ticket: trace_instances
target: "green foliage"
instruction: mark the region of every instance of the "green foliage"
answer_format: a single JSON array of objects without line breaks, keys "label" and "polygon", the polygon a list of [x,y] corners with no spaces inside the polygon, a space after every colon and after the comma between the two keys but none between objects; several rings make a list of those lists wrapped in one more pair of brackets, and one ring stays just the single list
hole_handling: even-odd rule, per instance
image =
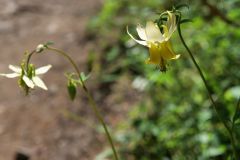
[{"label": "green foliage", "polygon": [[72,101],[73,100],[74,100],[76,96],[77,91],[76,86],[77,88],[76,82],[75,84],[73,80],[70,79],[69,78],[67,87],[69,95]]},{"label": "green foliage", "polygon": [[90,74],[86,75],[84,74],[86,73],[82,72],[81,71],[80,76],[79,78],[78,75],[75,73],[68,73],[64,75],[66,76],[68,80],[67,87],[68,93],[70,97],[71,100],[74,100],[76,96],[77,92],[77,85],[80,84],[78,85],[83,85],[82,82],[85,82],[90,76]]},{"label": "green foliage", "polygon": [[[102,44],[105,40],[103,47],[105,61],[101,62],[104,69],[100,70],[101,75],[115,76],[110,82],[114,82],[117,78],[126,73],[130,74],[132,79],[137,76],[145,77],[148,81],[148,84],[143,95],[142,101],[130,112],[128,121],[126,120],[127,125],[116,132],[116,137],[120,144],[120,151],[122,159],[153,160],[169,159],[176,160],[191,160],[195,159],[204,160],[213,159],[220,160],[231,159],[231,144],[226,131],[222,125],[213,109],[205,88],[185,49],[182,45],[176,33],[173,35],[172,42],[173,47],[176,53],[181,54],[180,60],[169,63],[169,71],[164,74],[160,72],[154,66],[143,64],[148,55],[148,50],[134,43],[126,33],[126,26],[133,30],[132,26],[149,20],[153,20],[159,15],[155,14],[166,9],[171,9],[172,5],[178,5],[172,1],[161,1],[157,0],[147,1],[142,0],[136,1],[132,1],[120,0],[116,2],[113,0],[107,0],[99,15],[93,19],[95,24],[102,27],[96,31],[109,35],[101,38]],[[198,1],[184,1],[190,6],[189,9],[184,9],[183,17],[192,20],[192,22],[182,24],[182,31],[187,43],[190,47],[196,57],[210,84],[213,95],[216,100],[220,114],[225,120],[232,123],[233,128],[236,132],[235,137],[237,141],[240,137],[240,120],[239,109],[236,105],[239,98],[240,76],[240,56],[239,52],[240,48],[240,33],[239,28],[222,20],[221,17],[210,12],[209,8]],[[237,22],[240,17],[239,10],[240,5],[239,0],[233,1],[223,1],[219,3],[212,1],[208,1],[215,7],[233,21]],[[110,40],[112,34],[118,41],[108,46],[106,45]],[[114,9],[107,9],[113,3],[119,6],[114,6]],[[238,151],[240,151],[240,142],[236,141]],[[115,33],[116,28],[121,31],[116,36]],[[107,18],[100,18],[111,16],[111,21]],[[115,68],[110,71],[105,68]]]},{"label": "green foliage", "polygon": [[83,72],[81,72],[80,75],[83,82],[85,82],[88,78],[89,80],[90,74],[86,75],[85,74],[84,72]]}]

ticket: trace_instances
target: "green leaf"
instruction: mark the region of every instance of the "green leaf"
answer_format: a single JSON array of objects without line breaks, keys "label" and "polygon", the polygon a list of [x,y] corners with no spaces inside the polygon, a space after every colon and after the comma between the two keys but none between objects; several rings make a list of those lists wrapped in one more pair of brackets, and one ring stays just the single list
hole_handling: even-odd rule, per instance
[{"label": "green leaf", "polygon": [[193,21],[190,19],[184,19],[180,21],[180,24],[184,23],[188,23]]},{"label": "green leaf", "polygon": [[167,17],[162,17],[161,16],[160,21],[167,21]]},{"label": "green leaf", "polygon": [[44,44],[48,46],[49,45],[53,45],[55,43],[52,41],[48,41]]},{"label": "green leaf", "polygon": [[176,6],[175,9],[179,10],[180,9],[185,8],[189,9],[189,5],[185,4],[180,4]]},{"label": "green leaf", "polygon": [[87,80],[90,76],[90,74],[86,75],[85,74],[84,72],[81,72],[80,77],[81,75],[81,80],[82,78],[83,82]]},{"label": "green leaf", "polygon": [[77,91],[76,86],[76,84],[70,79],[68,82],[68,87],[67,85],[69,95],[72,101],[75,99]]},{"label": "green leaf", "polygon": [[235,124],[235,121],[240,118],[240,96],[238,100],[238,101],[235,112],[233,118],[233,124]]},{"label": "green leaf", "polygon": [[47,41],[44,45],[45,48],[49,48],[47,47],[54,44],[55,43],[51,41]]}]

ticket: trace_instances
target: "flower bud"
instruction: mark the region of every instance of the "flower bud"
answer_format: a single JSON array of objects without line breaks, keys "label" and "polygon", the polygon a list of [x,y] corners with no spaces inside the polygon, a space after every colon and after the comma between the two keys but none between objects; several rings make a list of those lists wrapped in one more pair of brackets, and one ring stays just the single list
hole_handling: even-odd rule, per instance
[{"label": "flower bud", "polygon": [[46,48],[43,44],[39,44],[36,49],[36,52],[39,53],[41,52]]}]

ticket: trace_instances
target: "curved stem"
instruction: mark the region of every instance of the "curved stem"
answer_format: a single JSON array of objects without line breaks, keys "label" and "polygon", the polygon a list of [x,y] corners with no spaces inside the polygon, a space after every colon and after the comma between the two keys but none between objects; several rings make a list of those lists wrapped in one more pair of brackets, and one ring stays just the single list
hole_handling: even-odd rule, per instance
[{"label": "curved stem", "polygon": [[216,103],[213,98],[211,92],[210,88],[202,71],[200,67],[196,61],[191,51],[188,47],[183,38],[181,31],[180,23],[178,23],[178,33],[181,40],[181,41],[189,54],[190,57],[198,71],[201,78],[203,82],[208,93],[208,95],[213,105],[213,107],[217,115],[217,116],[222,124],[223,124],[227,131],[230,137],[230,139],[232,147],[234,154],[235,160],[237,160],[238,155],[237,157],[236,147],[233,134],[232,133],[231,128],[227,125],[226,121],[223,120],[217,109],[217,107]]},{"label": "curved stem", "polygon": [[75,62],[73,60],[68,54],[63,51],[56,48],[50,47],[48,45],[47,49],[55,52],[56,53],[57,53],[65,57],[71,64],[77,73],[80,79],[81,81],[82,79],[81,78],[80,71],[77,66]]},{"label": "curved stem", "polygon": [[107,137],[112,148],[115,159],[116,160],[118,160],[118,158],[116,150],[114,146],[113,141],[109,132],[102,116],[97,106],[96,107],[96,103],[93,98],[91,94],[89,94],[91,93],[87,91],[86,93],[90,103],[92,104],[90,105],[94,111],[99,120],[103,126],[104,129]]},{"label": "curved stem", "polygon": [[34,50],[30,52],[27,56],[26,67],[26,71],[28,71],[28,67],[30,62],[30,60],[34,53],[36,53],[36,50]]},{"label": "curved stem", "polygon": [[95,114],[102,125],[106,134],[108,140],[111,146],[114,156],[115,160],[118,160],[118,158],[116,150],[114,146],[112,138],[108,130],[106,123],[105,123],[103,118],[99,110],[95,101],[86,86],[82,78],[79,70],[76,64],[73,60],[68,54],[63,51],[56,48],[51,47],[47,47],[47,49],[55,52],[65,57],[71,64],[77,73],[80,80],[82,84],[83,85],[81,85],[84,91],[87,96],[90,103],[90,105]]}]

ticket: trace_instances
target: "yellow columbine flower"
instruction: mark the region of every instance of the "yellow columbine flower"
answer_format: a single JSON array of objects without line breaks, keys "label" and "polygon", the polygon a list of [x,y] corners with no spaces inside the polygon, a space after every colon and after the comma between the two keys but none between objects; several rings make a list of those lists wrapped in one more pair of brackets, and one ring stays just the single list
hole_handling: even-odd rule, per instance
[{"label": "yellow columbine flower", "polygon": [[171,13],[172,12],[166,11],[167,15],[168,15],[166,24],[162,26],[163,30],[163,34],[158,26],[158,25],[151,21],[146,22],[146,26],[144,29],[141,25],[137,25],[136,29],[138,34],[141,39],[142,40],[138,40],[131,35],[127,28],[127,32],[133,40],[140,44],[148,47],[149,49],[150,56],[149,57],[146,61],[147,64],[154,64],[159,65],[161,71],[166,71],[166,61],[169,60],[176,59],[180,57],[180,55],[176,55],[173,51],[169,40],[173,33],[176,29],[176,18],[175,14]]}]

